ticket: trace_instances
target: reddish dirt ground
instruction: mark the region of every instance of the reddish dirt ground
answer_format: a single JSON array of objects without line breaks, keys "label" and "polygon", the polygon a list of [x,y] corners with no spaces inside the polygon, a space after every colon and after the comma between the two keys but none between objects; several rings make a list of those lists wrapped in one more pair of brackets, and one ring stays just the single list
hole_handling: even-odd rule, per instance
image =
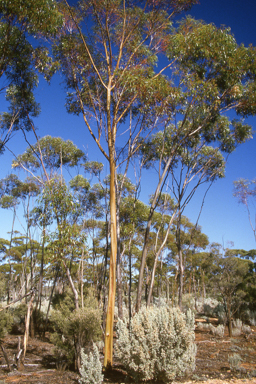
[{"label": "reddish dirt ground", "polygon": [[[200,331],[196,330],[196,342],[197,346],[196,369],[190,377],[180,379],[176,379],[175,383],[186,383],[193,384],[197,383],[220,384],[242,384],[251,383],[256,384],[256,329],[254,326],[252,334],[248,337],[242,335],[238,337],[228,338],[227,329],[224,338],[218,338],[211,335],[205,331]],[[25,362],[18,372],[15,368],[12,372],[8,373],[2,350],[0,354],[0,384],[9,383],[24,383],[28,384],[32,383],[43,384],[65,384],[78,383],[79,376],[75,372],[56,370],[56,362],[54,357],[52,344],[35,338],[29,340]],[[104,383],[118,384],[125,383],[132,383],[121,365],[115,362],[112,372],[105,375]],[[3,344],[7,352],[11,362],[17,350],[18,337],[13,335],[9,335],[3,340]],[[230,371],[230,366],[227,358],[235,353],[240,354],[242,361],[239,371]]]}]

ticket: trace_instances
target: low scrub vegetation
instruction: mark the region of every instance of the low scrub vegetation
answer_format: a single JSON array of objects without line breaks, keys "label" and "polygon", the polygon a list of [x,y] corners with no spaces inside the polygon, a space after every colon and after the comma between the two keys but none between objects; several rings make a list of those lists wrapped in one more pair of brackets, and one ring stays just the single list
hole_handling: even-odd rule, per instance
[{"label": "low scrub vegetation", "polygon": [[119,320],[117,326],[118,339],[116,349],[116,355],[128,372],[134,379],[137,382],[148,380],[159,380],[162,382],[168,382],[177,377],[193,371],[195,367],[195,363],[196,347],[194,343],[194,318],[190,310],[186,316],[177,308],[173,308],[166,306],[159,307],[144,308],[134,316],[129,324],[128,320]]}]

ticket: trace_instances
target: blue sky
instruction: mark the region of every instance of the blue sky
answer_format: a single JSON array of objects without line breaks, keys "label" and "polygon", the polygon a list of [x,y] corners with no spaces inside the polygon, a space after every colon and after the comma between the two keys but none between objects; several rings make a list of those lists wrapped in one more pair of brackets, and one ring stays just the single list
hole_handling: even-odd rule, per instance
[{"label": "blue sky", "polygon": [[[254,139],[241,146],[228,158],[225,178],[214,183],[207,195],[199,222],[204,233],[208,235],[210,242],[217,242],[227,247],[231,245],[227,242],[234,242],[234,248],[252,249],[256,247],[254,236],[249,224],[245,208],[237,203],[232,195],[233,187],[233,181],[242,178],[252,179],[256,177],[256,141]],[[49,86],[45,81],[40,81],[36,94],[37,101],[41,104],[42,112],[39,118],[35,120],[39,137],[48,134],[54,136],[60,136],[65,140],[69,139],[88,154],[89,160],[103,160],[97,147],[86,130],[82,117],[77,117],[67,114],[64,106],[65,102],[65,93],[60,83],[62,79],[56,75]],[[211,22],[218,26],[224,25],[230,27],[238,43],[242,43],[247,46],[251,43],[256,46],[256,0],[237,1],[225,0],[201,0],[201,4],[193,7],[189,14],[196,18]],[[184,212],[192,222],[196,221],[206,187],[202,187]],[[147,203],[148,195],[152,193],[152,182],[155,177],[152,170],[144,174],[141,198]],[[17,155],[23,152],[27,145],[19,132],[7,146]],[[14,156],[7,151],[1,158],[0,178],[11,172],[11,162]],[[1,209],[0,237],[6,237],[6,231],[10,230],[12,217],[5,211]],[[256,132],[256,117],[248,120]],[[4,111],[4,104],[1,99],[1,111]],[[28,135],[29,139],[34,142],[32,135]],[[105,173],[109,173],[107,167]]]}]

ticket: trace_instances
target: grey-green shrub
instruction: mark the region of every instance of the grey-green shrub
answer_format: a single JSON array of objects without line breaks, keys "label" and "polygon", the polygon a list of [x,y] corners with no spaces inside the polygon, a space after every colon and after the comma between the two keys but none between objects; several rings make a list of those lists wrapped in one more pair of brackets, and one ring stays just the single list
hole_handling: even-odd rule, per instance
[{"label": "grey-green shrub", "polygon": [[219,337],[223,337],[224,335],[225,329],[224,325],[220,324],[216,327],[214,327],[211,323],[210,325],[209,323],[208,328],[211,334],[213,334],[215,336]]},{"label": "grey-green shrub", "polygon": [[235,354],[229,356],[228,359],[230,365],[230,369],[233,371],[239,370],[241,365],[242,359],[240,355],[236,353],[233,353]]},{"label": "grey-green shrub", "polygon": [[233,337],[237,337],[241,335],[241,328],[232,328],[232,335]]},{"label": "grey-green shrub", "polygon": [[216,336],[220,337],[224,337],[225,328],[224,325],[220,324],[216,327],[215,334]]},{"label": "grey-green shrub", "polygon": [[241,331],[246,335],[250,335],[252,332],[251,327],[247,325],[242,325]]},{"label": "grey-green shrub", "polygon": [[104,376],[102,373],[102,365],[99,358],[99,352],[97,347],[94,343],[93,346],[93,353],[90,352],[89,355],[85,354],[83,348],[81,351],[81,359],[82,365],[79,371],[80,371],[81,378],[79,379],[79,383],[82,384],[101,384],[103,381]]},{"label": "grey-green shrub", "polygon": [[235,319],[232,321],[232,325],[233,327],[241,330],[243,324],[241,320],[239,319]]},{"label": "grey-green shrub", "polygon": [[133,377],[136,382],[155,379],[164,382],[168,382],[172,380],[177,376],[182,376],[195,369],[195,363],[196,347],[194,341],[195,337],[194,330],[194,317],[190,311],[185,315],[177,308],[173,308],[166,306],[161,307],[143,308],[132,318],[129,331],[128,320],[118,320],[117,327],[117,333],[118,337],[116,347],[116,355],[124,366],[129,374]]}]

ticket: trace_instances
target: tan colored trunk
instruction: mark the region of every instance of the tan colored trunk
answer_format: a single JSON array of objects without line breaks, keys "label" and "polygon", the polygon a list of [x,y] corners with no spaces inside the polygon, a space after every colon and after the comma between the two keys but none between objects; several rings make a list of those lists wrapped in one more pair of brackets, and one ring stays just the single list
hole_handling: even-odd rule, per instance
[{"label": "tan colored trunk", "polygon": [[110,174],[110,213],[111,229],[110,227],[111,245],[110,261],[109,272],[109,289],[108,302],[106,322],[105,339],[104,368],[111,368],[113,361],[113,338],[114,316],[115,303],[116,281],[116,266],[117,244],[116,217],[116,202],[115,179],[115,164],[114,147],[113,132],[111,133],[109,128],[109,152]]}]

